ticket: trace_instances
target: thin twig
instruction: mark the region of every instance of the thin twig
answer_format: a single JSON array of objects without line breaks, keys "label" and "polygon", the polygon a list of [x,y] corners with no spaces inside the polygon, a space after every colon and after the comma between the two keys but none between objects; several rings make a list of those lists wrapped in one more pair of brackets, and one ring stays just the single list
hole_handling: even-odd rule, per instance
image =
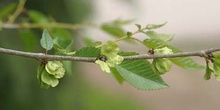
[{"label": "thin twig", "polygon": [[28,29],[33,28],[61,28],[73,30],[82,29],[86,27],[98,27],[97,25],[93,24],[75,24],[59,23],[54,22],[46,23],[29,23],[25,22],[27,23],[14,24],[6,23],[2,23],[2,28],[9,29],[25,28],[30,28]]},{"label": "thin twig", "polygon": [[[13,55],[18,56],[26,57],[31,58],[42,60],[59,60],[74,61],[89,62],[93,62],[97,59],[93,57],[85,57],[67,56],[52,55],[48,55],[41,53],[35,53],[19,51],[10,49],[0,48],[0,53],[5,54]],[[200,50],[202,51],[186,52],[178,53],[163,55],[151,55],[145,54],[132,56],[128,56],[124,57],[125,60],[129,60],[146,59],[163,58],[171,58],[182,57],[197,56],[204,57],[208,54],[214,52],[220,51],[220,48],[210,48],[212,49]]]},{"label": "thin twig", "polygon": [[8,22],[10,24],[12,24],[15,20],[20,14],[22,11],[25,4],[26,0],[19,0],[19,4],[18,4],[17,8],[13,14],[9,17]]},{"label": "thin twig", "polygon": [[131,56],[124,57],[125,60],[132,60],[143,59],[147,59],[162,58],[171,58],[184,57],[197,56],[202,57],[206,57],[208,53],[209,54],[215,52],[220,51],[220,48],[210,48],[212,49],[208,49],[199,51],[187,52],[177,53],[171,54],[157,55],[153,55],[143,54],[139,55]]},{"label": "thin twig", "polygon": [[94,62],[96,58],[82,57],[65,56],[53,55],[48,55],[41,53],[36,53],[26,52],[14,50],[2,48],[0,48],[0,53],[6,54],[19,56],[32,58],[37,59],[44,60],[42,59],[51,60],[62,60],[71,61],[75,61],[90,62]]}]

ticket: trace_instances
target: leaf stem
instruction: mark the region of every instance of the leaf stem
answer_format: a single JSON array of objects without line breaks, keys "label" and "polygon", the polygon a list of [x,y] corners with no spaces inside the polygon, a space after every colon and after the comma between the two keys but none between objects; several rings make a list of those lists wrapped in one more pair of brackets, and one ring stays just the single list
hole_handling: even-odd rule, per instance
[{"label": "leaf stem", "polygon": [[134,37],[129,37],[132,39],[144,45],[145,45],[142,41]]},{"label": "leaf stem", "polygon": [[134,32],[129,36],[127,36],[127,35],[114,40],[114,42],[117,42],[123,40],[127,38],[130,38],[142,43],[143,42],[133,37],[131,37],[141,32],[147,28],[143,28],[141,29],[140,29]]},{"label": "leaf stem", "polygon": [[112,41],[117,42],[123,40],[130,37],[126,36],[122,36],[124,37],[121,37]]}]

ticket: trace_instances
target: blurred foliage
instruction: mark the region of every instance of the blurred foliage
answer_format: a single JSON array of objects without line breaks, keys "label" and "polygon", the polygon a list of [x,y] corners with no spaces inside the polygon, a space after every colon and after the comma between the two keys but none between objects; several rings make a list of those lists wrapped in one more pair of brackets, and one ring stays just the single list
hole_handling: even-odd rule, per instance
[{"label": "blurred foliage", "polygon": [[55,0],[57,1],[51,0],[27,0],[26,6],[28,9],[32,9],[37,10],[41,12],[43,12],[47,15],[54,17],[55,20],[65,22],[73,23],[80,22],[83,20],[87,19],[92,14],[93,10],[92,6],[93,2],[90,0]]},{"label": "blurred foliage", "polygon": [[[45,89],[40,88],[36,76],[36,69],[39,64],[36,60],[31,59],[12,56],[4,55],[0,54],[0,110],[23,110],[27,109],[36,110],[79,110],[111,110],[115,109],[126,110],[140,110],[141,106],[136,102],[129,100],[129,98],[124,97],[119,94],[113,94],[108,91],[101,90],[85,82],[82,76],[79,74],[76,63],[72,68],[74,70],[72,76],[65,77],[59,82],[61,82],[59,86],[55,88]],[[92,15],[93,9],[92,5],[94,1],[88,0],[27,0],[25,7],[28,10],[37,10],[45,14],[50,16],[54,19],[60,22],[75,23],[81,22],[87,19]],[[33,35],[28,29],[21,33],[20,30],[10,29],[0,31],[0,46],[3,47],[12,49],[39,52],[44,51],[39,49],[41,33],[37,30],[32,30],[37,34]],[[0,8],[1,8],[10,3],[16,2],[16,0],[0,0]],[[25,39],[24,34],[26,37]]]}]

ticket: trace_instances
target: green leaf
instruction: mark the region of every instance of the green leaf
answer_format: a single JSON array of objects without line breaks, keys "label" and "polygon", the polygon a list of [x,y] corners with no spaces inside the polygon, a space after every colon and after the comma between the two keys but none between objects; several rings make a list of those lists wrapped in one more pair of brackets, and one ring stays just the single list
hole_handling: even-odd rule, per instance
[{"label": "green leaf", "polygon": [[62,61],[63,64],[67,74],[72,74],[73,72],[73,68],[72,70],[73,66],[73,62],[67,61]]},{"label": "green leaf", "polygon": [[68,53],[66,49],[62,49],[59,45],[55,44],[53,44],[53,48],[55,53],[53,54],[58,55],[60,55],[64,56],[68,55]]},{"label": "green leaf", "polygon": [[101,27],[102,30],[107,33],[113,36],[118,37],[122,37],[126,35],[126,31],[124,31],[121,27],[117,25],[107,24],[103,24]]},{"label": "green leaf", "polygon": [[44,69],[42,73],[41,78],[42,82],[44,82],[44,83],[53,87],[57,86],[59,82],[60,81],[53,76],[48,74],[50,73],[46,73],[48,72]]},{"label": "green leaf", "polygon": [[162,73],[157,69],[156,64],[156,60],[154,59],[152,63],[152,68],[157,75],[162,75],[164,73]]},{"label": "green leaf", "polygon": [[157,73],[159,75],[161,75],[169,71],[170,71],[170,70],[172,66],[172,64],[170,60],[166,58],[158,59],[157,58],[153,60],[152,65],[153,68],[156,74]]},{"label": "green leaf", "polygon": [[[112,74],[119,83],[122,84],[124,81],[124,79],[117,70],[116,68],[112,68],[111,66],[110,70]],[[139,55],[139,53],[135,52],[119,52],[118,55],[123,56],[128,56]]]},{"label": "green leaf", "polygon": [[127,37],[131,37],[132,36],[132,32],[127,32]]},{"label": "green leaf", "polygon": [[[191,59],[192,58],[186,57],[182,57],[180,58],[170,58],[171,61],[177,65],[185,69],[190,70],[200,70],[205,68],[204,66],[200,65]],[[166,47],[170,49],[175,53],[181,53],[182,51],[174,47],[166,42],[162,41],[164,40],[156,39],[146,39],[143,41],[145,45],[149,48],[159,48]]]},{"label": "green leaf", "polygon": [[150,29],[148,30],[160,28],[164,26],[164,24],[165,26],[167,22],[166,22],[162,24],[148,24],[146,27],[146,29]]},{"label": "green leaf", "polygon": [[58,79],[62,78],[65,74],[65,68],[64,68],[62,63],[59,61],[48,61],[46,65],[45,64],[45,68],[48,74],[52,75],[57,79]]},{"label": "green leaf", "polygon": [[209,80],[211,77],[211,73],[213,73],[213,68],[208,64],[210,63],[207,63],[206,68],[206,72],[204,76],[205,81],[206,80]]},{"label": "green leaf", "polygon": [[93,47],[85,47],[81,49],[76,51],[75,55],[81,57],[97,57],[100,53],[100,49]]},{"label": "green leaf", "polygon": [[139,24],[135,24],[135,25],[138,29],[140,32],[141,29],[141,25]]},{"label": "green leaf", "polygon": [[154,49],[153,52],[154,50],[154,54],[173,54],[173,52],[170,48],[166,47],[164,47],[162,48]]},{"label": "green leaf", "polygon": [[119,64],[121,64],[124,59],[122,56],[118,55],[114,56],[116,57],[108,58],[106,62],[107,63],[109,67],[114,67]]},{"label": "green leaf", "polygon": [[214,55],[214,58],[213,61],[214,59],[213,63],[218,67],[220,67],[220,53],[214,53],[213,57]]},{"label": "green leaf", "polygon": [[42,81],[41,76],[43,72],[44,70],[45,72],[45,70],[44,66],[46,65],[42,64],[38,67],[37,72],[37,78],[39,82],[41,87],[44,88],[49,88],[49,85],[48,85],[43,82]]},{"label": "green leaf", "polygon": [[170,71],[170,70],[172,66],[172,62],[171,64],[170,60],[166,59],[164,62],[164,59],[158,59],[157,63],[156,64],[157,69],[161,72],[160,73],[164,74],[165,73],[169,71]]},{"label": "green leaf", "polygon": [[51,50],[53,46],[53,40],[50,35],[48,31],[45,29],[44,29],[41,40],[40,41],[42,47],[47,50]]},{"label": "green leaf", "polygon": [[[220,52],[217,52],[213,54],[214,58],[220,59]],[[220,62],[220,61],[219,60],[219,62]]]},{"label": "green leaf", "polygon": [[220,66],[219,66],[215,63],[213,63],[213,72],[215,76],[215,79],[219,81],[220,81]]},{"label": "green leaf", "polygon": [[72,44],[73,40],[72,42],[73,38],[72,40],[72,35],[70,31],[63,29],[54,29],[53,32],[54,39],[52,40],[54,40],[54,44],[56,44],[59,48],[64,49],[65,49]]},{"label": "green leaf", "polygon": [[95,41],[90,37],[83,37],[83,41],[86,46],[89,47],[94,47],[102,44],[102,42],[100,41]]},{"label": "green leaf", "polygon": [[177,65],[185,69],[195,71],[193,70],[197,71],[195,70],[201,70],[205,68],[203,65],[200,65],[191,59],[192,58],[187,57],[184,57],[180,58],[170,58],[171,61]]},{"label": "green leaf", "polygon": [[216,53],[215,52],[214,57],[213,61],[214,59],[213,64],[213,69],[215,76],[216,80],[220,81],[220,53]]},{"label": "green leaf", "polygon": [[34,22],[37,23],[48,23],[50,20],[46,17],[47,16],[42,13],[38,11],[33,10],[29,10],[28,13],[29,18]]},{"label": "green leaf", "polygon": [[130,24],[135,21],[133,20],[135,19],[124,20],[119,19],[115,20],[109,24],[112,24],[120,26]]},{"label": "green leaf", "polygon": [[3,26],[3,24],[1,20],[0,22],[0,32],[2,30]]},{"label": "green leaf", "polygon": [[37,78],[40,82],[41,80],[41,75],[44,69],[44,65],[42,64],[38,67],[37,72]]},{"label": "green leaf", "polygon": [[34,51],[35,48],[37,43],[36,40],[37,42],[37,37],[34,32],[30,29],[19,29],[18,32],[20,38],[22,42],[22,44],[23,44],[26,51]]},{"label": "green leaf", "polygon": [[124,79],[120,74],[115,67],[110,67],[110,70],[112,75],[118,82],[118,83],[122,84],[124,81]]},{"label": "green leaf", "polygon": [[112,58],[116,56],[117,55],[119,51],[119,47],[117,43],[116,45],[116,42],[112,41],[107,41],[106,43],[102,45],[101,50],[101,54],[107,56],[108,58],[112,57]]},{"label": "green leaf", "polygon": [[[165,42],[159,39],[146,39],[142,42],[149,48],[153,48],[153,49],[165,47],[168,45],[167,42]],[[168,48],[169,48],[169,47],[168,46]],[[170,47],[170,49],[171,49],[171,48]],[[173,52],[174,52],[174,51],[173,50]]]},{"label": "green leaf", "polygon": [[151,69],[151,64],[146,60],[135,60],[133,61],[125,61],[120,64],[121,65],[116,66],[116,68],[119,73],[128,83],[137,88],[143,90],[155,90],[165,88],[169,86],[162,80],[162,79],[159,75],[155,74],[152,68]]},{"label": "green leaf", "polygon": [[102,71],[109,73],[111,72],[110,69],[109,65],[105,62],[100,60],[101,59],[96,60],[95,63],[99,65]]},{"label": "green leaf", "polygon": [[11,3],[7,5],[0,9],[0,20],[1,20],[8,17],[15,9],[17,5],[16,3]]},{"label": "green leaf", "polygon": [[173,39],[174,35],[163,34],[154,32],[155,31],[148,31],[144,34],[148,35],[151,39],[159,39],[163,41],[169,41]]}]

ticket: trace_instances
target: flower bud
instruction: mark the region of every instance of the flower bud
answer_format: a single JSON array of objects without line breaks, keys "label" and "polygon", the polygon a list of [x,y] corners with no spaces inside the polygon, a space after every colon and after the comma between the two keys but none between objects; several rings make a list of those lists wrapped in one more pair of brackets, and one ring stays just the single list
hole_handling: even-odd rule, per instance
[{"label": "flower bud", "polygon": [[155,49],[154,52],[157,54],[173,54],[173,51],[170,49],[166,47],[162,47],[164,48]]},{"label": "flower bud", "polygon": [[65,73],[65,69],[63,68],[63,64],[59,61],[50,61],[46,64],[45,68],[48,73],[54,76],[54,77],[58,79],[63,77]]},{"label": "flower bud", "polygon": [[102,54],[108,57],[109,58],[115,57],[118,53],[119,51],[119,47],[116,43],[112,41],[109,41],[105,43],[101,48],[101,54]]},{"label": "flower bud", "polygon": [[102,71],[109,73],[110,73],[110,69],[107,63],[103,61],[99,60],[96,60],[95,63],[99,65],[101,67]]}]

